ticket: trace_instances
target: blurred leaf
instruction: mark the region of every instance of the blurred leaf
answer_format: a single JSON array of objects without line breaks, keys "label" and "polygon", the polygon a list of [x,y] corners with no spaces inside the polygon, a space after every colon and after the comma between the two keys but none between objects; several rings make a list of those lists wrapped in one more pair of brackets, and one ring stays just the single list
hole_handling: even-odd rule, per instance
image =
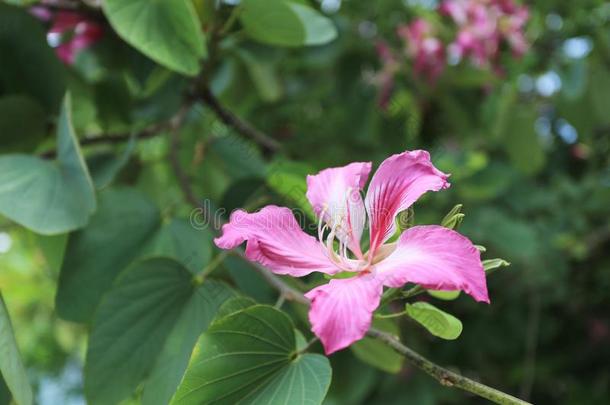
[{"label": "blurred leaf", "polygon": [[304,28],[305,34],[304,45],[322,45],[330,42],[337,37],[337,30],[332,21],[304,3],[293,2],[288,2],[293,12],[299,17],[300,21]]},{"label": "blurred leaf", "polygon": [[269,45],[284,46],[320,45],[332,41],[337,35],[336,29],[330,20],[305,4],[287,0],[243,0],[241,4],[242,9],[239,18],[249,36],[258,41]]},{"label": "blurred leaf", "polygon": [[[361,340],[353,344],[350,348],[358,359],[388,373],[394,374],[400,372],[405,358],[399,354],[385,344],[375,339],[366,337]],[[372,325],[374,327],[389,333],[395,336],[399,336],[399,329],[395,322],[389,319],[374,319]]]},{"label": "blurred leaf", "polygon": [[0,55],[2,55],[2,65],[0,71],[0,92],[7,94],[19,94],[29,96],[45,108],[48,113],[55,114],[59,109],[65,90],[65,70],[52,48],[48,46],[43,25],[25,10],[0,3]]},{"label": "blurred leaf", "polygon": [[33,403],[33,395],[29,381],[25,371],[14,335],[9,315],[2,296],[0,294],[0,376],[4,381],[12,394],[17,405],[29,405]]},{"label": "blurred leaf", "polygon": [[206,54],[203,34],[199,25],[199,20],[193,5],[189,0],[178,0],[170,2],[151,0],[134,0],[127,2],[120,0],[107,0],[103,2],[104,12],[112,26],[123,39],[147,56],[159,63],[173,70],[186,75],[195,76],[199,71],[199,60]]},{"label": "blurred leaf", "polygon": [[513,165],[526,174],[534,174],[538,172],[543,168],[545,161],[545,155],[540,142],[538,135],[535,130],[535,122],[538,117],[535,107],[519,104],[513,106],[505,126],[502,130],[502,136],[506,150],[510,158]]},{"label": "blurred leaf", "polygon": [[275,102],[282,96],[282,89],[280,81],[274,65],[270,62],[268,57],[259,57],[256,52],[252,52],[242,47],[238,49],[238,54],[245,65],[252,81],[262,100],[269,102]]},{"label": "blurred leaf", "polygon": [[62,266],[68,239],[68,233],[49,236],[41,235],[37,235],[37,239],[38,245],[46,259],[49,266],[54,275],[58,275]]},{"label": "blurred leaf", "polygon": [[153,258],[136,263],[125,271],[105,296],[95,316],[90,337],[85,368],[85,392],[90,404],[116,403],[130,395],[151,371],[153,380],[146,386],[150,391],[146,397],[149,403],[166,403],[180,380],[186,366],[197,337],[213,318],[220,304],[232,294],[223,284],[208,280],[200,286],[196,286],[190,272],[179,263],[167,258]]},{"label": "blurred leaf", "polygon": [[274,303],[276,296],[276,292],[252,267],[248,262],[236,257],[228,256],[223,262],[224,267],[228,269],[229,273],[237,286],[242,292],[254,298],[257,302],[268,303]]},{"label": "blurred leaf", "polygon": [[151,255],[160,255],[173,258],[185,265],[193,274],[199,273],[210,260],[211,254],[211,236],[209,230],[205,229],[196,229],[187,219],[173,219],[172,221],[162,226],[154,235],[150,235],[151,239],[141,254],[142,256]]},{"label": "blurred leaf", "polygon": [[25,151],[29,151],[35,148],[44,135],[46,128],[46,114],[43,108],[34,100],[27,96],[21,95],[7,95],[0,98],[0,139],[5,150],[11,151],[16,150]]},{"label": "blurred leaf", "polygon": [[268,185],[278,194],[294,203],[307,215],[312,219],[316,218],[310,203],[306,196],[307,188],[306,178],[308,174],[312,174],[317,171],[307,164],[298,162],[291,161],[279,158],[272,163],[268,170],[267,181]]},{"label": "blurred leaf", "polygon": [[428,303],[424,302],[418,302],[411,304],[406,304],[406,312],[410,317],[423,326],[433,335],[448,340],[453,340],[458,338],[462,331],[462,324],[460,320]]},{"label": "blurred leaf", "polygon": [[215,321],[199,340],[195,352],[185,376],[173,400],[172,404],[196,404],[212,402],[254,404],[273,404],[277,403],[301,405],[321,403],[325,396],[331,379],[331,370],[328,360],[323,356],[316,354],[300,354],[295,356],[296,342],[293,324],[289,317],[272,307],[257,305],[235,313]]},{"label": "blurred leaf", "polygon": [[95,187],[99,190],[109,186],[120,171],[128,162],[134,149],[136,141],[133,136],[128,142],[123,151],[117,155],[117,152],[106,152],[93,155],[87,158],[87,165],[89,168]]},{"label": "blurred leaf", "polygon": [[590,86],[589,87],[593,110],[594,115],[599,124],[606,124],[610,123],[610,118],[608,112],[608,106],[610,102],[610,69],[601,64],[594,64],[591,68],[590,76],[589,78]]},{"label": "blurred leaf", "polygon": [[460,295],[460,290],[449,291],[435,290],[427,290],[427,293],[435,298],[447,301],[449,301],[457,299]]},{"label": "blurred leaf", "polygon": [[57,234],[83,227],[88,221],[96,206],[92,182],[82,156],[80,148],[72,127],[70,112],[70,97],[66,96],[57,131],[57,145],[58,157],[55,163],[32,156],[20,155],[9,155],[0,157],[0,213],[31,230],[43,234]]}]

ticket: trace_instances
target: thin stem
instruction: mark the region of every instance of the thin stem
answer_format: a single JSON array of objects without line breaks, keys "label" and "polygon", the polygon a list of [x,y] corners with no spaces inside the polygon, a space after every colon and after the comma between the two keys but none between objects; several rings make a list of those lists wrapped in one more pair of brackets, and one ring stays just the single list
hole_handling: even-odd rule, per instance
[{"label": "thin stem", "polygon": [[219,33],[220,36],[224,36],[232,27],[237,20],[238,17],[240,12],[241,12],[242,6],[238,4],[232,11],[229,17],[225,23],[220,30]]},{"label": "thin stem", "polygon": [[405,315],[407,313],[404,311],[401,312],[384,315],[382,314],[375,314],[374,317],[378,319],[388,319],[397,318]]},{"label": "thin stem", "polygon": [[489,400],[498,404],[504,404],[527,405],[529,403],[503,392],[485,385],[444,368],[432,362],[404,345],[395,337],[387,333],[371,327],[367,333],[368,336],[376,339],[386,344],[397,352],[405,357],[409,362],[422,370],[437,380],[441,385],[458,388],[472,393]]}]

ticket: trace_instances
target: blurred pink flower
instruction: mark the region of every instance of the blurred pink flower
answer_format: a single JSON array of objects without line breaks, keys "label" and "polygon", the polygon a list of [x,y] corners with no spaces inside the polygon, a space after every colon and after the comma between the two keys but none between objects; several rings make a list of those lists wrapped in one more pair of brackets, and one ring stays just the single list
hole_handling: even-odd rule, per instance
[{"label": "blurred pink flower", "polygon": [[47,34],[56,34],[59,38],[59,44],[55,49],[58,56],[65,64],[73,64],[78,53],[101,39],[103,35],[103,29],[102,25],[77,11],[70,11],[64,10],[55,12],[43,5],[45,4],[53,4],[53,1],[42,1],[42,5],[30,8],[30,13],[40,20],[52,23]]},{"label": "blurred pink flower", "polygon": [[[365,199],[361,196],[372,166],[370,162],[355,162],[343,167],[329,168],[307,178],[307,197],[319,219],[317,239],[303,232],[290,209],[270,205],[255,214],[239,210],[233,213],[228,224],[223,226],[222,235],[214,241],[219,248],[231,250],[247,240],[245,257],[261,264],[277,274],[301,277],[317,271],[331,275],[343,272],[352,273],[351,277],[332,278],[329,283],[315,288],[305,295],[311,302],[309,317],[313,332],[320,338],[327,354],[343,349],[363,337],[370,326],[374,312],[380,303],[383,287],[399,288],[409,282],[420,284],[425,288],[444,290],[463,290],[478,301],[489,302],[485,275],[478,250],[466,237],[450,229],[433,225],[412,227],[402,233],[396,242],[388,243],[388,239],[396,232],[396,217],[427,191],[438,191],[449,187],[448,176],[432,165],[428,151],[416,150],[394,155],[383,161],[371,179]],[[370,250],[362,252],[360,244],[367,216],[369,223]]]},{"label": "blurred pink flower", "polygon": [[441,13],[450,17],[458,27],[458,33],[455,40],[449,45],[448,50],[451,55],[459,60],[469,58],[476,66],[485,67],[496,64],[501,44],[506,43],[512,51],[514,56],[522,56],[529,47],[523,31],[529,16],[527,7],[518,5],[512,0],[444,0],[439,9]]},{"label": "blurred pink flower", "polygon": [[445,52],[443,43],[435,35],[434,27],[426,20],[420,18],[407,25],[397,27],[397,35],[405,41],[408,55],[414,59],[414,72],[419,75],[425,75],[433,83],[442,72],[445,65]]}]

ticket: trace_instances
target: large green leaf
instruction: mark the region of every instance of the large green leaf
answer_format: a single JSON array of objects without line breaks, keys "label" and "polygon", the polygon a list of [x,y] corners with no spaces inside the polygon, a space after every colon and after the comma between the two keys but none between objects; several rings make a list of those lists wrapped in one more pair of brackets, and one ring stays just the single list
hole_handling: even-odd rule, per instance
[{"label": "large green leaf", "polygon": [[[385,344],[375,339],[367,337],[353,344],[350,348],[359,359],[377,368],[390,373],[398,373],[402,368],[404,357],[399,354]],[[373,326],[378,329],[388,332],[395,336],[399,336],[399,328],[393,320],[387,319],[373,319]]]},{"label": "large green leaf", "polygon": [[239,18],[247,34],[252,38],[262,43],[279,46],[321,45],[334,39],[337,35],[336,29],[331,21],[313,9],[301,3],[287,0],[243,0],[241,4],[242,9]]},{"label": "large green leaf", "polygon": [[187,0],[164,1],[156,0],[107,0],[103,2],[104,12],[112,26],[123,39],[141,52],[155,61],[175,71],[188,75],[196,75],[199,71],[199,61],[205,54],[205,43],[197,14],[191,2]]},{"label": "large green leaf", "polygon": [[96,207],[95,197],[92,182],[82,156],[71,122],[70,97],[66,96],[58,124],[57,143],[57,162],[46,161],[34,156],[20,155],[9,155],[0,157],[0,213],[20,224],[38,233],[45,234],[54,234],[63,233],[85,226]]},{"label": "large green leaf", "polygon": [[459,337],[462,331],[462,324],[459,319],[445,312],[426,302],[418,302],[411,304],[406,304],[406,312],[410,317],[423,326],[433,335],[448,340],[453,340]]},{"label": "large green leaf", "polygon": [[131,394],[147,376],[152,376],[145,390],[145,401],[150,404],[166,403],[180,381],[197,338],[213,318],[219,306],[234,294],[223,284],[208,280],[199,286],[194,283],[192,273],[177,261],[167,258],[151,258],[136,263],[124,272],[105,296],[101,303],[94,320],[89,343],[85,368],[85,393],[90,403],[95,404],[117,403]]},{"label": "large green leaf", "polygon": [[6,385],[10,391],[17,405],[27,405],[32,404],[33,398],[32,390],[23,366],[13,331],[9,315],[1,295],[0,296],[0,379],[3,379]]},{"label": "large green leaf", "polygon": [[87,321],[93,313],[102,295],[112,284],[117,275],[135,258],[148,241],[150,237],[160,225],[160,214],[155,206],[145,197],[133,189],[110,189],[100,193],[99,208],[88,227],[70,236],[61,271],[56,301],[56,309],[63,318],[79,322]]},{"label": "large green leaf", "polygon": [[46,34],[43,25],[38,21],[26,10],[0,3],[0,53],[1,57],[0,82],[0,92],[7,94],[18,94],[30,96],[44,107],[47,112],[56,114],[59,109],[65,89],[65,70],[52,48],[47,45]]},{"label": "large green leaf", "polygon": [[315,354],[296,354],[296,342],[294,328],[291,320],[282,312],[269,306],[255,305],[215,321],[200,339],[186,374],[173,400],[172,404],[206,404],[215,403],[316,405],[321,403],[325,396],[331,379],[331,370],[328,360],[323,356]]},{"label": "large green leaf", "polygon": [[61,273],[56,303],[59,314],[66,319],[79,322],[84,322],[90,319],[102,295],[112,284],[118,274],[137,258],[159,255],[172,258],[182,263],[193,273],[200,271],[210,258],[211,252],[209,231],[194,229],[186,219],[175,219],[162,224],[160,212],[148,198],[133,188],[106,189],[100,193],[100,206],[88,227],[70,236]]}]

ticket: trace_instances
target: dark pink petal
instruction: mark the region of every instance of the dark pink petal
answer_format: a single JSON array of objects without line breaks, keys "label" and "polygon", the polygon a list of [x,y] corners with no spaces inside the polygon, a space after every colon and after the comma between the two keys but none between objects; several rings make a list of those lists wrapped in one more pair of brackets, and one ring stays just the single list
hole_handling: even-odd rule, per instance
[{"label": "dark pink petal", "polygon": [[349,248],[358,255],[362,256],[359,245],[366,218],[364,206],[360,192],[367,182],[371,167],[371,162],[355,162],[343,167],[325,169],[315,175],[307,175],[307,191],[306,195],[316,214],[328,224],[330,228],[337,227],[337,237],[348,244]]},{"label": "dark pink petal", "polygon": [[369,216],[371,254],[395,232],[395,218],[398,213],[408,208],[423,194],[428,191],[436,191],[449,187],[447,180],[448,175],[435,168],[431,162],[429,153],[422,150],[416,150],[394,155],[385,160],[379,167],[370,184],[365,200],[366,209]]},{"label": "dark pink petal", "polygon": [[440,226],[433,225],[429,226],[416,226],[405,231],[400,237],[395,250],[387,257],[375,265],[373,270],[377,277],[381,279],[386,286],[396,288],[401,287],[408,282],[419,284],[425,288],[439,290],[462,290],[470,295],[477,301],[489,302],[485,273],[480,258],[480,253],[474,246],[469,239],[455,231]]},{"label": "dark pink petal", "polygon": [[278,274],[286,274],[297,277],[303,276],[315,271],[333,274],[341,270],[327,256],[320,243],[313,237],[303,232],[290,209],[284,207],[268,206],[255,213],[248,213],[244,211],[236,211],[231,215],[230,222],[222,227],[222,235],[214,240],[215,244],[221,249],[232,249],[247,240],[246,256],[249,260],[258,262]]},{"label": "dark pink petal", "polygon": [[316,288],[307,293],[306,297],[311,300],[311,307],[309,313],[309,319],[312,326],[312,330],[319,338],[323,345],[327,355],[344,348],[363,337],[370,326],[373,312],[379,305],[383,288],[381,282],[371,274],[363,274],[352,278],[344,279],[333,279],[327,284]]}]

